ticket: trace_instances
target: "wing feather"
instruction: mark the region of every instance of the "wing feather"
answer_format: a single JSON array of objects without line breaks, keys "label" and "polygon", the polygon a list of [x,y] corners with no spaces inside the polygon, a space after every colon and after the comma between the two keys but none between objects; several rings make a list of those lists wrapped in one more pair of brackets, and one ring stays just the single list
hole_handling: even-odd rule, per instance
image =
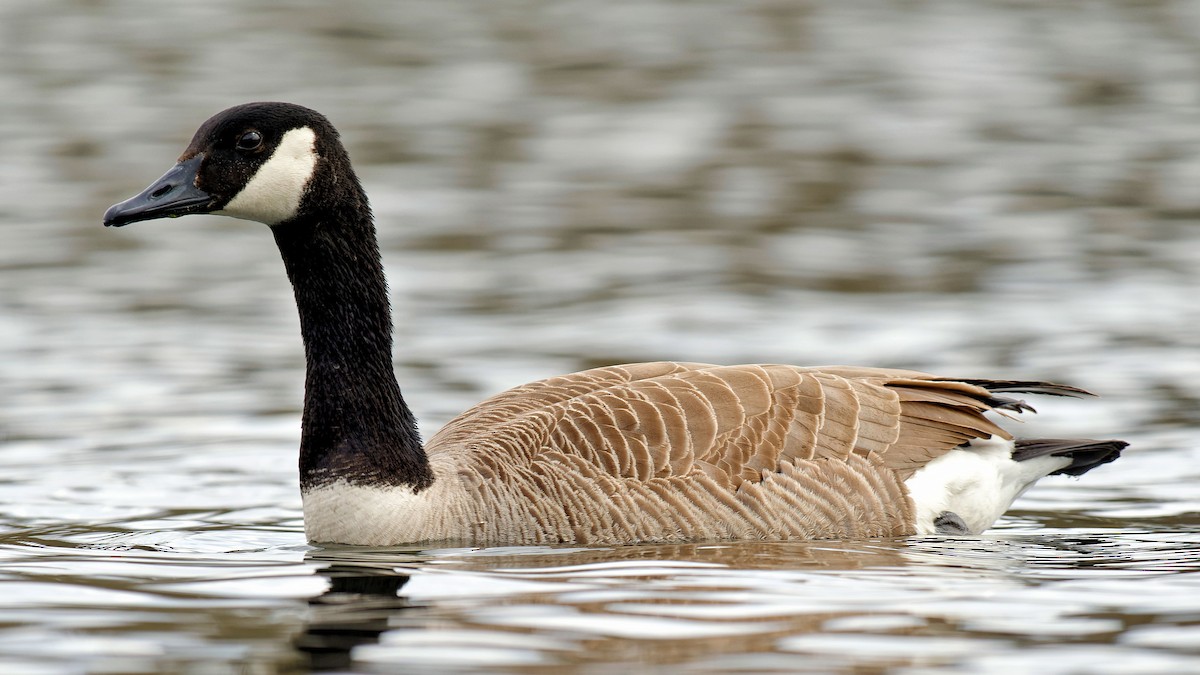
[{"label": "wing feather", "polygon": [[[881,536],[911,528],[912,505],[901,482],[925,464],[971,439],[1012,436],[985,415],[990,410],[1018,412],[1027,406],[995,393],[1029,392],[1074,395],[1082,390],[1037,382],[950,380],[912,371],[845,367],[804,368],[782,365],[721,366],[660,362],[601,368],[530,383],[493,397],[447,424],[426,446],[430,457],[470,455],[463,484],[478,494],[480,503],[497,504],[493,520],[534,522],[530,541],[618,541],[765,536]],[[505,526],[480,517],[473,526],[482,539],[500,539]],[[518,512],[538,500],[555,504]]]},{"label": "wing feather", "polygon": [[[889,468],[910,472],[971,438],[1012,437],[983,414],[1002,404],[982,380],[947,380],[912,371],[848,367],[802,368],[780,365],[719,366],[661,362],[601,368],[524,385],[494,397],[448,424],[430,443],[431,452],[465,438],[479,439],[481,430],[510,437],[507,456],[530,462],[547,449],[580,455],[608,475],[638,480],[703,473],[727,487],[760,480],[762,471],[779,471],[781,462],[815,459],[845,459],[852,454],[879,455]],[[996,388],[1005,391],[1047,391],[1073,393],[1079,390],[1042,383],[1001,381]]]}]

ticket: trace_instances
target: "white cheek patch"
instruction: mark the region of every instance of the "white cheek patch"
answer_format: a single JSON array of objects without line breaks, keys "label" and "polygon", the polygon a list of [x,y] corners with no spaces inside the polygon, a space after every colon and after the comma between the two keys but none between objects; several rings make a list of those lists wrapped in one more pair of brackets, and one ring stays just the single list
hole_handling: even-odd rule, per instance
[{"label": "white cheek patch", "polygon": [[272,225],[291,219],[296,215],[304,192],[314,170],[318,158],[315,148],[315,133],[308,126],[287,131],[270,157],[239,192],[217,213],[238,218],[256,221]]}]

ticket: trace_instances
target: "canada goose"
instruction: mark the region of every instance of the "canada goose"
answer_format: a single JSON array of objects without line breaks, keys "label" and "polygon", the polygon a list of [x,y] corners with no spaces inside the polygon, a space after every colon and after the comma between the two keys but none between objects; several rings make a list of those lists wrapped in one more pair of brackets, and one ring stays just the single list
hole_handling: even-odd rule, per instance
[{"label": "canada goose", "polygon": [[1006,394],[1086,395],[1082,389],[1041,382],[943,378],[919,372],[876,368],[739,365],[657,362],[605,367],[537,381],[496,395],[463,413],[423,444],[393,373],[391,311],[370,206],[337,132],[323,115],[299,105],[257,102],[229,108],[203,123],[175,166],[140,194],[109,208],[103,219],[106,226],[195,213],[217,213],[270,225],[295,293],[308,364],[299,463],[306,533],[312,542],[378,545],[450,540],[473,544],[609,544],[695,540],[853,538],[942,533],[979,533],[992,525],[1022,492],[1046,474],[1079,475],[1117,458],[1126,443],[1114,440],[1018,440],[986,417],[987,411],[1011,414],[1033,409]]}]

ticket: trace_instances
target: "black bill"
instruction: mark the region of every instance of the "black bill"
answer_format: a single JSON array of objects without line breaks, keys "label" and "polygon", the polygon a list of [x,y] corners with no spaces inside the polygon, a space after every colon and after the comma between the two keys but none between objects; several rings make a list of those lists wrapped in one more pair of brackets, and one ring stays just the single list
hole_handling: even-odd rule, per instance
[{"label": "black bill", "polygon": [[211,211],[215,205],[216,198],[195,186],[196,176],[204,157],[203,153],[180,162],[139,194],[109,208],[104,215],[104,225],[117,227],[135,222],[165,217],[176,217],[184,215]]}]

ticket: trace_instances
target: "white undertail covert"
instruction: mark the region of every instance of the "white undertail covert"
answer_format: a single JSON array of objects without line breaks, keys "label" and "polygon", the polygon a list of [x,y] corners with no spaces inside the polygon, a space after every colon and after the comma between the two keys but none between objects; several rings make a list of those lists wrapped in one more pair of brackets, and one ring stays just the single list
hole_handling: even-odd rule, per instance
[{"label": "white undertail covert", "polygon": [[1014,442],[993,437],[986,440],[972,440],[970,444],[953,450],[930,462],[911,476],[905,483],[916,508],[916,534],[926,535],[939,533],[935,522],[942,513],[956,514],[973,534],[979,534],[993,525],[1020,495],[1042,477],[1071,464],[1071,457],[1043,456],[1019,462],[1012,460]]}]

